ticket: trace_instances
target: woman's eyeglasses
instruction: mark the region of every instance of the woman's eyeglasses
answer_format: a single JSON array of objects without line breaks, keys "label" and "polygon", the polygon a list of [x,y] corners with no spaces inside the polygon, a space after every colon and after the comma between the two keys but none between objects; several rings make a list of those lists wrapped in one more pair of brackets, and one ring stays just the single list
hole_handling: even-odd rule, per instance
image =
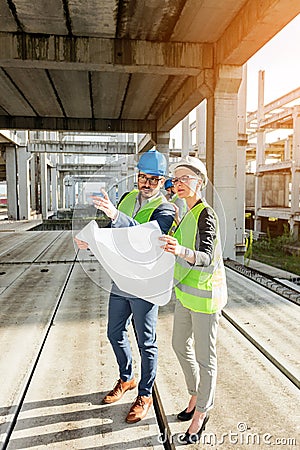
[{"label": "woman's eyeglasses", "polygon": [[197,180],[197,178],[196,177],[192,177],[188,175],[184,175],[184,176],[173,178],[172,181],[173,185],[180,183],[186,184],[191,180]]},{"label": "woman's eyeglasses", "polygon": [[150,186],[157,186],[161,178],[157,177],[147,177],[146,175],[142,174],[138,174],[138,180],[141,182],[146,184],[148,180]]}]

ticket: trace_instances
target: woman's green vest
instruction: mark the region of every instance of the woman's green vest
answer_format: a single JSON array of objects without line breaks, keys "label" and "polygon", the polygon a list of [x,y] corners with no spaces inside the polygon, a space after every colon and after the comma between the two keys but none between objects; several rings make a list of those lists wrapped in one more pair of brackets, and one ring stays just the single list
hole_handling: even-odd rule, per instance
[{"label": "woman's green vest", "polygon": [[[137,213],[134,217],[135,220],[141,224],[149,221],[151,216],[157,207],[163,202],[163,198],[160,196],[151,200],[144,205],[142,207]],[[137,196],[138,196],[139,192],[138,190],[133,190],[126,195],[121,201],[118,206],[118,210],[122,212],[131,217],[133,217],[133,214]]]},{"label": "woman's green vest", "polygon": [[[183,306],[193,311],[211,314],[222,309],[227,301],[227,292],[225,272],[222,257],[219,233],[217,228],[217,236],[214,243],[214,249],[213,258],[211,264],[207,267],[192,265],[178,256],[175,265],[175,272],[174,276],[176,298],[181,302]],[[178,240],[179,244],[194,250],[196,250],[195,246],[198,227],[198,220],[201,213],[205,208],[210,208],[206,203],[199,203],[190,210],[185,216],[174,233],[174,237]]]}]

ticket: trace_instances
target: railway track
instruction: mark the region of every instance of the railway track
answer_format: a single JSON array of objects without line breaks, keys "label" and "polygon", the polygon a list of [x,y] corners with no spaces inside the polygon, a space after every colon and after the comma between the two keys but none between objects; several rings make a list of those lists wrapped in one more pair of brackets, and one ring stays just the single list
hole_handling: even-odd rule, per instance
[{"label": "railway track", "polygon": [[226,267],[237,272],[246,277],[266,288],[278,294],[282,297],[285,298],[298,305],[300,305],[300,293],[296,290],[292,288],[287,286],[279,281],[275,279],[271,276],[255,269],[246,266],[241,264],[236,261],[229,259],[224,260],[225,267]]}]

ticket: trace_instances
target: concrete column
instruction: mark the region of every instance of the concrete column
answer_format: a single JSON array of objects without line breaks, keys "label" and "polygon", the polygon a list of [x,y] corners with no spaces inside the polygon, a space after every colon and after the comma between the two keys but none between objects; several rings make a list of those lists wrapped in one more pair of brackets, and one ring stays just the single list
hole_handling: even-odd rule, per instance
[{"label": "concrete column", "polygon": [[212,185],[214,178],[214,130],[215,122],[214,124],[215,104],[215,100],[213,96],[212,96],[207,99],[206,118],[206,165],[208,176],[209,182],[206,188],[205,193],[206,198],[209,204],[213,206],[213,185]]},{"label": "concrete column", "polygon": [[8,216],[9,219],[18,220],[19,218],[18,196],[17,175],[17,162],[16,151],[15,147],[10,146],[6,146],[6,153],[5,151],[6,159],[6,170],[7,192]]},{"label": "concrete column", "polygon": [[181,152],[181,156],[184,157],[188,155],[191,147],[191,141],[190,130],[189,121],[189,117],[188,115],[182,120],[181,125],[182,123],[182,144],[181,148],[182,148]]},{"label": "concrete column", "polygon": [[284,143],[284,160],[290,160],[291,155],[290,154],[290,145],[289,138],[287,138]]},{"label": "concrete column", "polygon": [[206,156],[206,103],[207,103],[204,99],[196,109],[196,141],[198,152],[198,157],[202,160],[204,160]]},{"label": "concrete column", "polygon": [[31,209],[37,212],[39,208],[37,202],[38,201],[37,196],[37,184],[38,182],[37,177],[36,156],[34,153],[31,158],[29,163],[30,171],[30,189],[31,205]]},{"label": "concrete column", "polygon": [[51,168],[47,163],[47,197],[48,211],[52,211],[51,193]]},{"label": "concrete column", "polygon": [[78,182],[78,203],[80,204],[84,204],[85,200],[84,193],[84,188],[83,181],[81,180],[79,181]]},{"label": "concrete column", "polygon": [[41,174],[40,172],[41,182],[41,205],[42,219],[47,219],[48,217],[48,189],[47,184],[48,180],[47,169],[47,157],[46,153],[40,153],[40,168]]},{"label": "concrete column", "polygon": [[[64,177],[64,173],[62,173],[58,172],[58,208],[64,208],[65,206],[65,194]],[[60,165],[64,163],[64,156],[63,154],[59,154],[58,157],[57,164],[61,164]]]},{"label": "concrete column", "polygon": [[110,187],[108,191],[108,194],[109,198],[114,205],[116,205],[117,202],[116,197],[116,184],[110,184],[109,183]]},{"label": "concrete column", "polygon": [[135,166],[134,156],[132,155],[128,155],[127,159],[128,163],[128,169],[127,167],[128,172],[127,187],[128,191],[130,191],[134,189],[135,177]]},{"label": "concrete column", "polygon": [[20,219],[28,220],[30,217],[30,188],[29,165],[29,161],[31,154],[27,152],[27,147],[20,147],[17,149],[18,167],[18,174],[19,196],[19,213]]},{"label": "concrete column", "polygon": [[163,153],[166,158],[167,162],[167,177],[169,173],[169,147],[170,133],[168,132],[159,132],[157,133],[156,142],[156,148],[159,152]]},{"label": "concrete column", "polygon": [[65,190],[64,177],[64,173],[59,173],[59,208],[65,208]]},{"label": "concrete column", "polygon": [[294,131],[293,136],[292,159],[292,175],[291,184],[292,188],[291,195],[291,220],[290,224],[291,228],[291,232],[295,239],[297,239],[299,235],[299,222],[296,222],[293,218],[294,214],[300,212],[300,205],[299,207],[300,199],[300,107],[295,105],[293,115],[293,127]]},{"label": "concrete column", "polygon": [[246,65],[243,68],[242,80],[238,94],[238,130],[237,163],[236,177],[237,181],[237,209],[236,232],[236,260],[243,264],[244,262],[244,254],[246,250],[245,233],[245,209],[246,187],[246,146],[248,141],[246,131],[246,118],[247,114],[246,110],[247,84],[247,74]]},{"label": "concrete column", "polygon": [[258,90],[258,111],[257,115],[258,125],[257,136],[256,159],[255,196],[255,208],[254,231],[261,231],[261,219],[258,215],[258,211],[262,206],[262,194],[263,188],[262,184],[263,180],[263,174],[258,172],[258,169],[260,165],[265,163],[265,131],[259,128],[260,126],[260,121],[264,119],[264,71],[259,71]]},{"label": "concrete column", "polygon": [[69,176],[66,176],[64,180],[65,190],[65,206],[66,208],[70,208],[74,206],[75,202],[75,183],[73,179]]},{"label": "concrete column", "polygon": [[234,66],[221,66],[218,70],[215,92],[214,117],[214,149],[213,206],[218,215],[222,242],[224,248],[223,253],[224,257],[235,259],[236,255],[237,229],[237,218],[239,214],[244,214],[244,211],[238,211],[237,191],[239,189],[237,177],[237,140],[238,136],[237,117],[237,110],[238,100],[237,95],[242,77],[242,67]]},{"label": "concrete column", "polygon": [[120,174],[118,180],[118,202],[122,196],[125,192],[128,192],[127,184],[128,180],[128,166],[126,157],[123,159],[122,160],[120,166]]},{"label": "concrete column", "polygon": [[57,171],[55,167],[52,167],[51,170],[51,178],[52,194],[52,198],[51,207],[52,211],[56,213],[58,208],[58,196],[57,187],[58,189],[57,182]]},{"label": "concrete column", "polygon": [[76,202],[76,191],[75,182],[76,181],[72,180],[72,186],[70,191],[71,195],[70,208],[73,208],[75,206]]}]

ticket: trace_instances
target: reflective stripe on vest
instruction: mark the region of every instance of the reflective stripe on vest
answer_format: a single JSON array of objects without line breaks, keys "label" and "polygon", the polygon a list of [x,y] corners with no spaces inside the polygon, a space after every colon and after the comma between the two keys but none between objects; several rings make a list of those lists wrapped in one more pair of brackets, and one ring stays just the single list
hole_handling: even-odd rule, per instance
[{"label": "reflective stripe on vest", "polygon": [[[219,232],[217,231],[217,237],[214,243],[214,253],[212,262],[209,267],[195,266],[191,265],[181,258],[178,257],[175,266],[175,272],[174,276],[176,296],[183,306],[194,311],[211,314],[219,310],[226,304],[227,298],[227,292],[225,275],[219,237]],[[198,220],[201,213],[205,208],[210,208],[207,204],[201,203],[191,209],[182,220],[175,232],[174,236],[180,244],[191,249],[196,250],[195,246],[198,227]]]},{"label": "reflective stripe on vest", "polygon": [[149,221],[153,213],[158,206],[162,203],[163,199],[161,196],[155,198],[144,204],[134,217],[133,216],[134,209],[136,201],[139,191],[137,190],[133,190],[126,195],[121,201],[118,206],[118,210],[119,210],[129,216],[134,218],[135,220],[141,224]]}]

